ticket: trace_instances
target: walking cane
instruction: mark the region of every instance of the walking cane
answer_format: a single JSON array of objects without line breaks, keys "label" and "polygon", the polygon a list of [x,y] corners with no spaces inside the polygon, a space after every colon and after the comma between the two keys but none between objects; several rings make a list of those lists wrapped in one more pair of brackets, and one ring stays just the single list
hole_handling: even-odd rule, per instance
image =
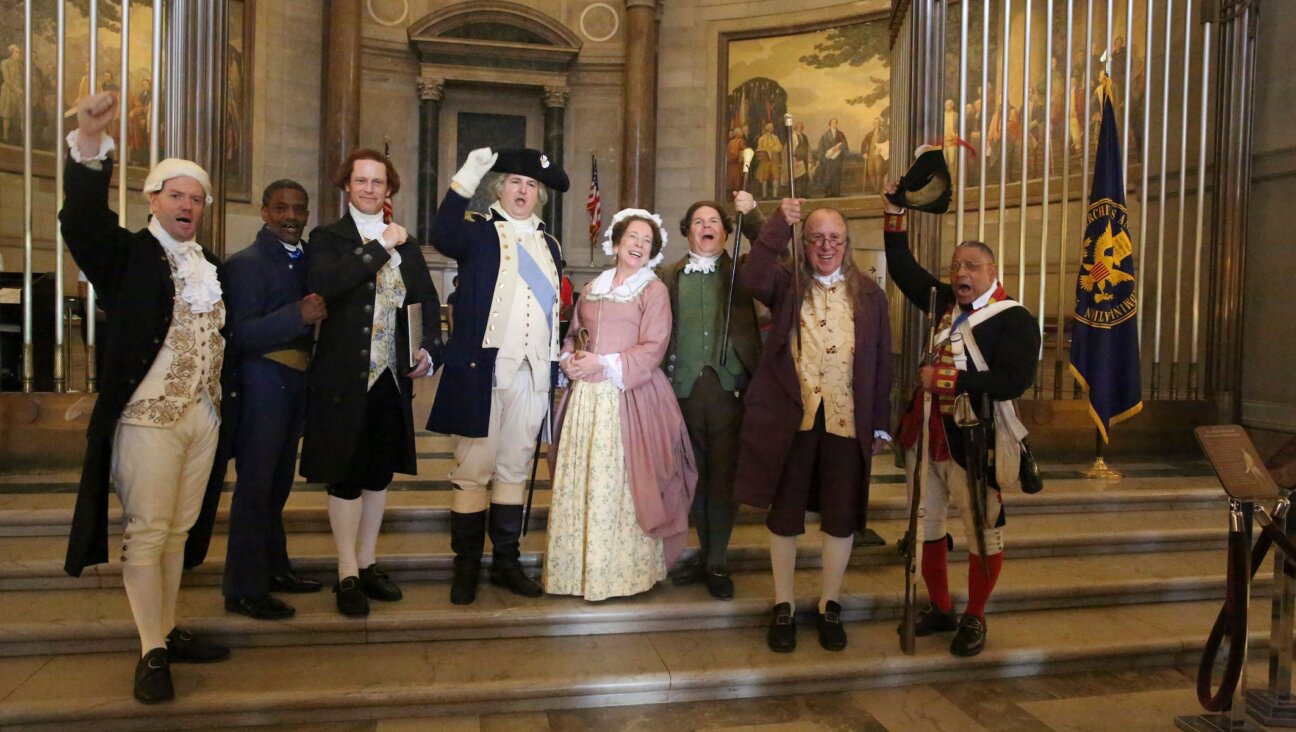
[{"label": "walking cane", "polygon": [[[727,364],[727,359],[731,318],[733,308],[735,285],[742,240],[742,228],[744,213],[740,210],[737,215],[735,230],[735,241],[730,275],[729,292],[725,312],[719,363],[722,367]],[[750,148],[745,148],[742,153],[743,169],[742,190],[746,190],[750,183],[750,169],[754,151]]]},{"label": "walking cane", "polygon": [[[795,326],[797,348],[801,345],[800,307],[802,302],[799,273],[803,260],[799,232],[800,224],[794,226],[791,246],[793,255],[792,270],[792,280],[795,306],[793,314]],[[785,147],[789,181],[789,197],[796,199],[795,184],[793,124],[793,116],[789,113],[785,113],[784,117],[785,133]]]}]

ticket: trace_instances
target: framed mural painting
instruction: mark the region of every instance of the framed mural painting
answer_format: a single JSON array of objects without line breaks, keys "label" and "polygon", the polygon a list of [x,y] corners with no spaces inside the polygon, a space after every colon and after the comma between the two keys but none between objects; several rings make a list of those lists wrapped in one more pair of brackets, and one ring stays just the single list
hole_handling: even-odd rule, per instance
[{"label": "framed mural painting", "polygon": [[[61,153],[62,143],[54,139],[58,115],[64,115],[65,132],[75,128],[75,101],[92,90],[89,75],[89,0],[67,0],[65,7],[65,73],[63,99],[57,98],[57,0],[32,0],[32,96],[33,174],[53,178],[57,152]],[[153,0],[130,0],[129,61],[126,88],[122,88],[121,49],[121,0],[99,0],[97,9],[99,19],[95,91],[117,91],[121,96],[120,114],[126,114],[129,186],[140,188],[147,174],[150,140],[149,117],[155,94],[151,71]],[[227,199],[249,200],[251,172],[251,58],[256,0],[230,0],[227,64],[228,91],[226,109]],[[25,0],[0,0],[0,51],[11,68],[0,68],[0,98],[14,101],[0,107],[0,171],[22,173],[23,115],[23,19]],[[108,133],[115,138],[120,136],[120,120],[113,120]]]},{"label": "framed mural painting", "polygon": [[[855,197],[879,192],[890,170],[890,59],[889,14],[881,13],[844,21],[722,34],[719,43],[721,75],[718,109],[717,188],[719,200],[730,200],[733,191],[746,188],[760,201],[786,197],[794,183],[798,197],[819,198]],[[742,151],[750,147],[755,155],[745,180],[742,170]],[[795,126],[790,143],[782,120],[790,112]]]}]

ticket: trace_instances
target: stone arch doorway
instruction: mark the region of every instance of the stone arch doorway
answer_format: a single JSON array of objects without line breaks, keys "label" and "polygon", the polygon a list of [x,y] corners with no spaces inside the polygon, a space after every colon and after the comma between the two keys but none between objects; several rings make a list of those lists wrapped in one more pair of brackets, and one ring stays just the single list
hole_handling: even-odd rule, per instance
[{"label": "stone arch doorway", "polygon": [[[541,148],[557,165],[563,165],[563,138],[571,68],[581,48],[581,39],[565,24],[537,10],[506,0],[483,0],[446,7],[425,16],[410,26],[406,35],[419,63],[419,239],[427,241],[441,188],[457,168],[468,149],[484,134],[514,144]],[[562,233],[562,195],[552,195],[543,216],[552,231]]]}]

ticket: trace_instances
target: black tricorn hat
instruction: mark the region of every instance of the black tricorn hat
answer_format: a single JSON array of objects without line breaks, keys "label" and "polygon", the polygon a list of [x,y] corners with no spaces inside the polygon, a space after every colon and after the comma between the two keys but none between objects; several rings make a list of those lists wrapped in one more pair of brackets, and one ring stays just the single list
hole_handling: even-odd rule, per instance
[{"label": "black tricorn hat", "polygon": [[948,211],[952,195],[951,175],[942,150],[938,148],[932,148],[920,154],[905,174],[900,179],[895,193],[885,195],[891,203],[904,208],[938,214],[942,214]]},{"label": "black tricorn hat", "polygon": [[568,191],[570,184],[567,174],[539,150],[528,149],[506,149],[497,151],[498,157],[491,170],[496,172],[518,174],[533,178],[553,190],[560,192]]}]

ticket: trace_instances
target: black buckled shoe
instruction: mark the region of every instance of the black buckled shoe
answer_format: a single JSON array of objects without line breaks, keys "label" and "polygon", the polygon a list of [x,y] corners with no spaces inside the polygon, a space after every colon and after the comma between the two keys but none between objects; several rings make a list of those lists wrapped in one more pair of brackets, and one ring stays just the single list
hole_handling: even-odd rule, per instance
[{"label": "black buckled shoe", "polygon": [[250,597],[226,597],[224,603],[226,610],[239,613],[258,620],[273,620],[289,618],[295,615],[295,609],[289,605],[268,594]]},{"label": "black buckled shoe", "polygon": [[958,625],[958,629],[949,649],[953,655],[968,657],[977,655],[984,649],[987,633],[987,629],[985,621],[974,616],[964,615]]},{"label": "black buckled shoe", "polygon": [[728,571],[722,568],[711,568],[706,571],[705,579],[708,592],[713,598],[723,600],[733,600],[735,593],[734,583]]},{"label": "black buckled shoe", "polygon": [[338,609],[342,614],[348,617],[366,617],[369,613],[369,605],[368,600],[361,588],[358,577],[350,576],[341,580],[333,589],[337,596],[336,601]]},{"label": "black buckled shoe", "polygon": [[472,604],[475,600],[479,582],[481,562],[480,557],[455,556],[453,562],[453,574],[451,584],[450,599],[453,605],[465,605]]},{"label": "black buckled shoe", "polygon": [[490,569],[489,576],[491,584],[503,587],[515,594],[525,597],[539,597],[543,595],[543,589],[526,575],[519,562],[502,560],[496,555]]},{"label": "black buckled shoe", "polygon": [[847,646],[847,636],[840,618],[841,610],[840,604],[834,601],[827,601],[824,613],[816,612],[816,625],[818,630],[819,642],[823,649],[831,651],[841,651]]},{"label": "black buckled shoe", "polygon": [[685,586],[706,580],[706,569],[702,561],[701,555],[697,554],[680,562],[668,575],[672,584],[676,586]]},{"label": "black buckled shoe", "polygon": [[208,663],[222,661],[228,658],[230,654],[229,648],[224,646],[199,640],[191,633],[174,628],[165,640],[168,653],[168,658],[171,663]]},{"label": "black buckled shoe", "polygon": [[767,642],[771,651],[782,653],[792,652],[796,647],[796,628],[792,605],[788,603],[779,603],[774,607],[772,617],[767,636]]},{"label": "black buckled shoe", "polygon": [[365,595],[372,599],[389,602],[399,601],[403,597],[403,593],[397,584],[375,564],[359,570],[359,580],[361,588]]},{"label": "black buckled shoe", "polygon": [[[929,603],[918,614],[915,621],[915,636],[922,637],[942,632],[955,631],[959,626],[957,616],[952,608],[947,612],[938,611],[933,604]],[[898,633],[903,634],[903,619],[897,629]]]},{"label": "black buckled shoe", "polygon": [[153,704],[174,699],[175,694],[171,675],[167,648],[158,647],[151,650],[138,660],[135,671],[133,695],[140,703]]},{"label": "black buckled shoe", "polygon": [[269,588],[270,592],[279,592],[293,594],[301,594],[317,592],[322,589],[323,583],[316,580],[300,578],[290,572],[274,575],[270,579]]}]

